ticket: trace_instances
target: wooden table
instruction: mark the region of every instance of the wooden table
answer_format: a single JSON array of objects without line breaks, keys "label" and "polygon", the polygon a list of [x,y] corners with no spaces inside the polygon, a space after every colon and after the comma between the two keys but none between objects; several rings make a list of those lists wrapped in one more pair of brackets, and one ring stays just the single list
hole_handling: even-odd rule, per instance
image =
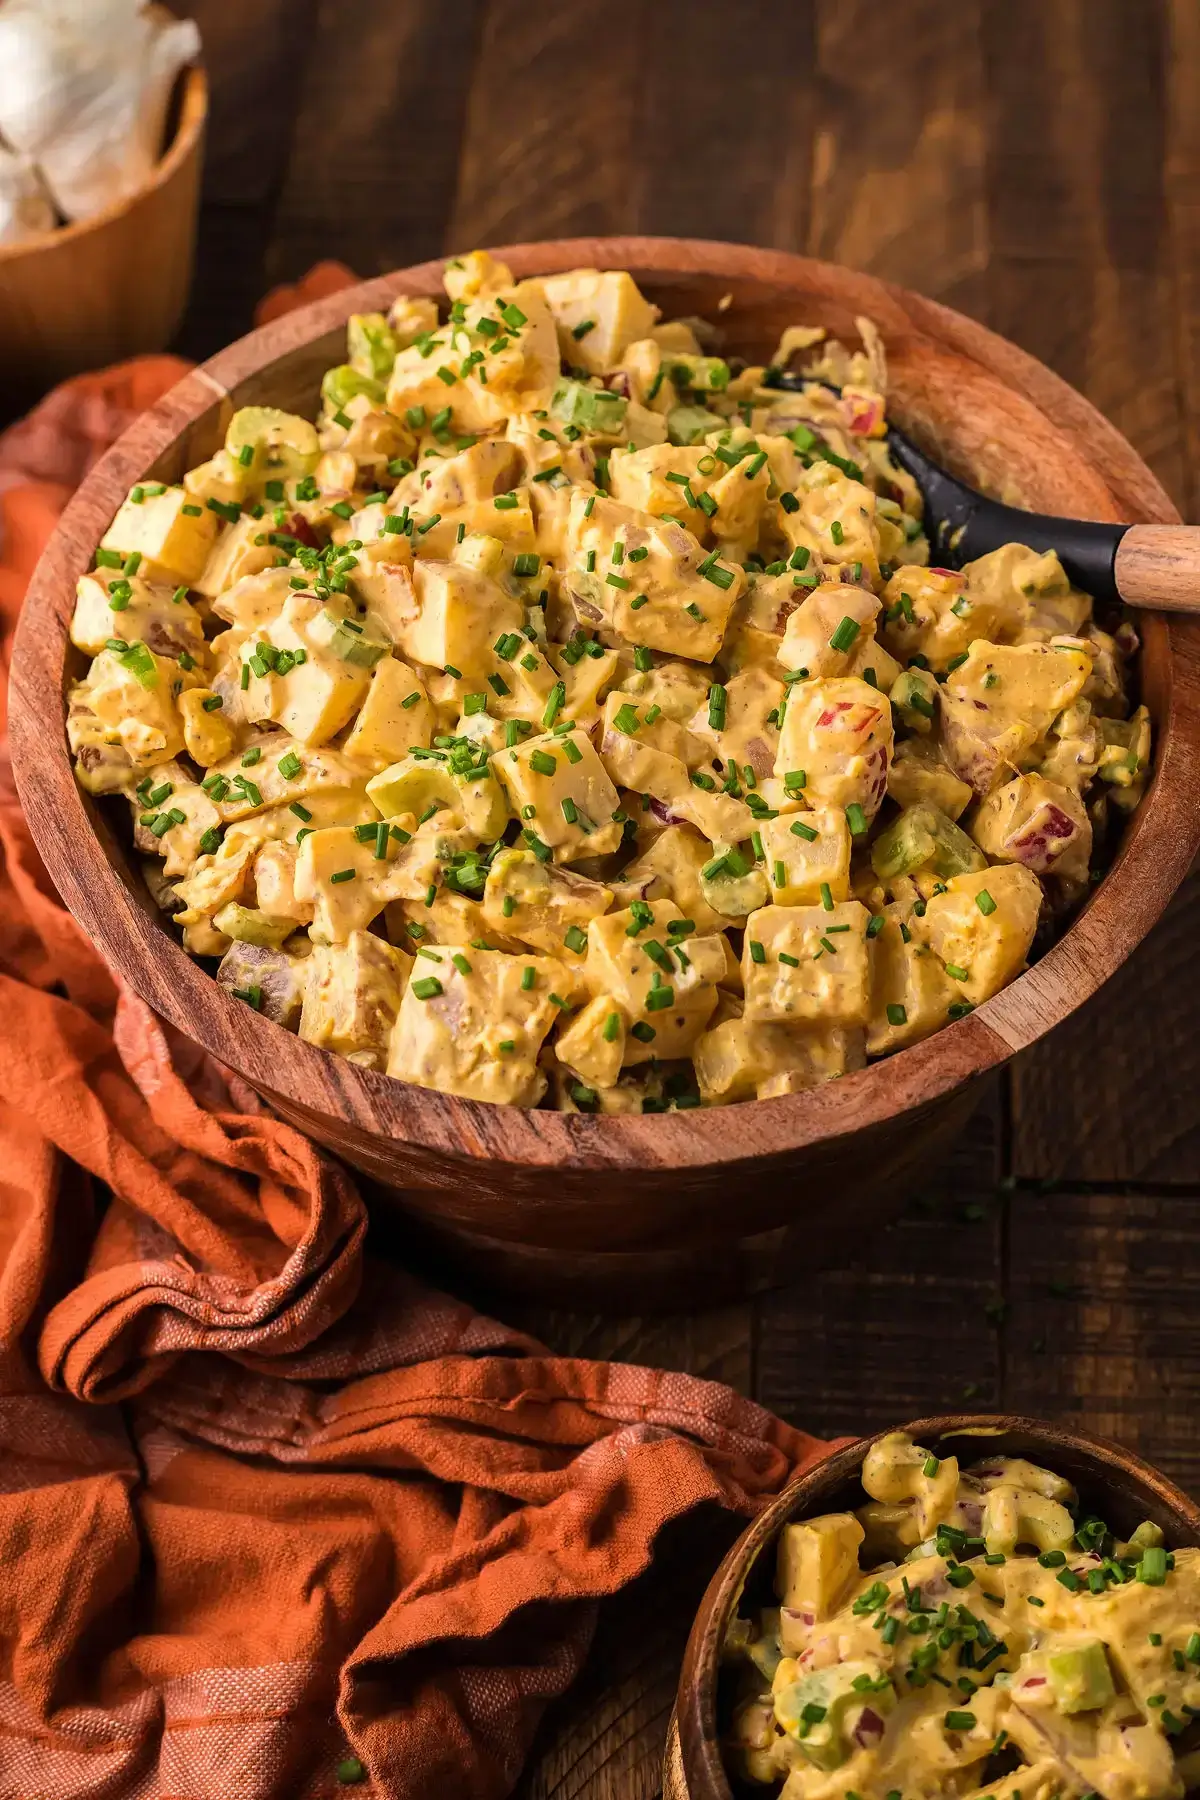
[{"label": "wooden table", "polygon": [[[1189,516],[1198,516],[1200,430],[1200,8],[1188,0],[504,0],[193,0],[215,79],[214,112],[198,279],[182,348],[205,355],[245,329],[260,290],[330,256],[367,275],[432,255],[505,240],[636,230],[754,241],[852,263],[944,299],[1013,338],[1082,389],[1130,437]],[[522,1309],[521,1320],[562,1351],[671,1364],[731,1382],[813,1431],[856,1431],[968,1400],[1068,1419],[1123,1438],[1200,1493],[1200,1064],[1193,1021],[1200,992],[1200,943],[1188,919],[1200,889],[1195,872],[1163,923],[1104,992],[996,1084],[950,1166],[930,1169],[926,1192],[855,1268],[806,1277],[755,1303],[674,1319],[599,1318]],[[520,1794],[528,1800],[650,1800],[688,1612],[729,1526],[704,1519],[685,1524],[647,1585],[609,1610],[588,1674],[547,1725]]]}]

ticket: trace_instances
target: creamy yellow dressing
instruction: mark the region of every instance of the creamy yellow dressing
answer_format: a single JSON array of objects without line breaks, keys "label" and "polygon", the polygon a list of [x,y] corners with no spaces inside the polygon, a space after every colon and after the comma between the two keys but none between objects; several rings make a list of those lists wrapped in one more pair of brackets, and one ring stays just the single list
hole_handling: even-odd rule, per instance
[{"label": "creamy yellow dressing", "polygon": [[895,1434],[874,1443],[863,1465],[864,1505],[783,1528],[775,1576],[780,1608],[734,1620],[725,1649],[739,1691],[726,1746],[732,1771],[753,1783],[777,1786],[784,1800],[928,1800],[971,1795],[986,1800],[1100,1796],[1102,1800],[1177,1800],[1200,1781],[1200,1549],[1167,1552],[1159,1529],[1146,1523],[1124,1544],[1081,1508],[1069,1482],[1024,1460],[994,1455],[962,1469]]},{"label": "creamy yellow dressing", "polygon": [[[701,321],[664,321],[625,271],[580,270],[521,282],[484,251],[446,265],[447,307],[410,296],[348,323],[347,360],[325,374],[316,421],[258,406],[234,414],[223,447],[179,482],[132,488],[79,587],[71,638],[93,660],[69,696],[68,732],[82,786],[127,798],[153,893],[232,993],[308,1040],[403,1079],[478,1099],[612,1113],[723,1103],[799,1091],[924,1038],[997,992],[1024,967],[1036,934],[1086,892],[1109,816],[1137,804],[1150,762],[1149,719],[1127,696],[1132,633],[1102,631],[1056,559],[1011,544],[961,571],[931,570],[918,491],[886,451],[887,357],[869,320],[854,352],[807,326],[787,331],[770,366],[745,364]],[[772,371],[800,360],[803,387],[781,390]]]}]

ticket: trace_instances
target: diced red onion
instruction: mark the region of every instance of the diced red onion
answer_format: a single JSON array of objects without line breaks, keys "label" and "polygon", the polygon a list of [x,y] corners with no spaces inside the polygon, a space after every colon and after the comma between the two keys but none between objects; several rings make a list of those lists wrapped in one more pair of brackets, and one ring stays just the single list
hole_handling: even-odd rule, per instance
[{"label": "diced red onion", "polygon": [[853,1730],[852,1735],[857,1745],[862,1748],[870,1748],[877,1744],[884,1734],[885,1726],[882,1717],[870,1707],[864,1707]]},{"label": "diced red onion", "polygon": [[665,825],[676,825],[685,823],[684,817],[670,810],[667,804],[650,795],[649,804],[649,810],[655,818]]}]

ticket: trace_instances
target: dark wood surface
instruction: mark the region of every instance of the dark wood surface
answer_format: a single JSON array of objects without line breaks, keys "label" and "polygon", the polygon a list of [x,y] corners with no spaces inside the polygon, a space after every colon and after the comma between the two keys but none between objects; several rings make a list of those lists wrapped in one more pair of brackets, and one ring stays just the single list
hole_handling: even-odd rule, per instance
[{"label": "dark wood surface", "polygon": [[[1078,386],[1126,433],[1191,519],[1200,513],[1200,10],[1181,0],[737,0],[253,0],[193,0],[214,72],[214,113],[197,289],[180,347],[206,355],[246,328],[259,290],[331,255],[368,274],[478,242],[630,229],[725,237],[840,258],[940,297],[1004,332]],[[925,1202],[865,1250],[861,1267],[809,1280],[799,1259],[793,1285],[755,1306],[654,1322],[529,1312],[524,1320],[562,1349],[679,1364],[735,1382],[813,1430],[854,1431],[965,1401],[1023,1409],[1117,1434],[1200,1494],[1200,1063],[1194,1026],[1200,973],[1196,874],[1160,926],[1104,991],[998,1082],[951,1167],[931,1171]],[[680,1537],[649,1584],[608,1612],[589,1671],[545,1731],[524,1800],[650,1800],[689,1606],[699,1596],[724,1528],[710,1523]]]}]

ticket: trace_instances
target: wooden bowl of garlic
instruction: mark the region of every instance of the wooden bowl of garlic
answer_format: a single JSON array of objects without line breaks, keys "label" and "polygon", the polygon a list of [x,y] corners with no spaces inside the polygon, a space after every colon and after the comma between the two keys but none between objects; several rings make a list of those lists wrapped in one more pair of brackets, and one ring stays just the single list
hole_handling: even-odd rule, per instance
[{"label": "wooden bowl of garlic", "polygon": [[[0,235],[0,384],[11,407],[80,371],[167,346],[177,329],[185,307],[193,269],[208,96],[207,78],[199,60],[190,60],[170,79],[160,154],[130,192],[127,162],[115,153],[106,162],[100,142],[90,148],[81,130],[70,146],[71,163],[57,187],[44,173],[37,157],[4,150],[5,198],[12,242]],[[20,125],[37,132],[30,82],[21,77],[8,43],[4,44]],[[62,114],[71,108],[73,88],[65,79],[62,90],[44,95],[45,110]],[[146,15],[167,33],[189,30],[156,5]],[[196,40],[184,37],[181,54]],[[7,141],[0,119],[0,144]]]}]

